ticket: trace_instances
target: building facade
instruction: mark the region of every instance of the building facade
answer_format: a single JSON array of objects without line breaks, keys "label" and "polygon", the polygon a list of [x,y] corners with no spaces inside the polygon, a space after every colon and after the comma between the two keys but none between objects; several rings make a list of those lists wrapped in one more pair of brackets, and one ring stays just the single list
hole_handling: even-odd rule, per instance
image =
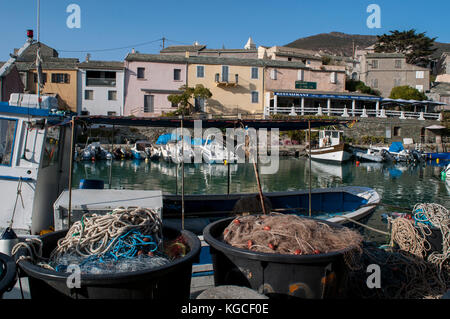
[{"label": "building facade", "polygon": [[88,60],[78,65],[79,80],[78,97],[79,108],[81,115],[100,115],[119,116],[123,115],[124,95],[124,80],[125,74],[123,62],[99,61],[90,61]]},{"label": "building facade", "polygon": [[389,97],[393,88],[399,86],[410,86],[422,92],[427,92],[430,88],[430,70],[426,68],[421,67],[407,63],[405,55],[394,53],[368,53],[361,56],[361,74],[360,78],[364,83],[372,88],[380,91],[383,97]]},{"label": "building facade", "polygon": [[149,54],[131,53],[125,58],[125,90],[124,115],[129,116],[146,117],[159,116],[165,113],[177,110],[177,106],[168,101],[167,97],[172,94],[180,93],[180,87],[186,84],[187,72],[187,62],[185,56],[169,56]]}]

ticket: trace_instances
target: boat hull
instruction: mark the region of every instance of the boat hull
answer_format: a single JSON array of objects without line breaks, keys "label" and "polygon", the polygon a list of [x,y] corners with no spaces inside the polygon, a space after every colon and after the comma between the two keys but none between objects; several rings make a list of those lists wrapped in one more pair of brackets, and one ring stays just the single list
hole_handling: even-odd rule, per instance
[{"label": "boat hull", "polygon": [[311,159],[319,161],[330,162],[336,162],[341,163],[350,160],[352,155],[347,149],[345,144],[341,144],[333,146],[325,147],[311,150]]}]

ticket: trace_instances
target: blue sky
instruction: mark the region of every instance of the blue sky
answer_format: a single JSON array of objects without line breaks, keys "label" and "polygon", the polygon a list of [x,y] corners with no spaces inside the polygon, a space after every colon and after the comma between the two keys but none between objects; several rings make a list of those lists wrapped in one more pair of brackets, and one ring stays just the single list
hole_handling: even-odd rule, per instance
[{"label": "blue sky", "polygon": [[[284,45],[298,38],[326,32],[336,31],[354,34],[381,34],[397,29],[402,30],[414,28],[421,32],[426,31],[428,36],[437,37],[440,42],[450,42],[450,28],[448,16],[450,9],[450,0],[429,0],[425,2],[417,0],[334,0],[270,0],[229,0],[159,1],[149,0],[145,1],[129,0],[125,1],[87,0],[41,0],[41,41],[60,51],[60,57],[73,57],[84,59],[86,52],[63,52],[63,50],[97,50],[122,47],[156,40],[164,37],[170,40],[165,45],[192,44],[195,40],[212,48],[242,48],[250,35],[257,45]],[[26,29],[36,29],[36,0],[0,0],[0,61],[7,60],[14,48],[21,47],[25,40]],[[365,23],[369,14],[365,9],[373,2],[381,7],[381,29],[369,29]],[[69,15],[66,11],[67,6],[74,3],[81,7],[81,29],[69,29],[65,23]],[[122,60],[131,49],[91,52],[92,59],[101,60]],[[163,44],[159,41],[135,48],[142,53],[158,53]]]}]

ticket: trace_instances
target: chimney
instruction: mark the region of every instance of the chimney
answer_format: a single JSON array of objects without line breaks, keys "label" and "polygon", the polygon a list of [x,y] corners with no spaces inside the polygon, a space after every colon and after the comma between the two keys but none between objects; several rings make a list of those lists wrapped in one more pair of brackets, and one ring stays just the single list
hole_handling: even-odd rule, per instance
[{"label": "chimney", "polygon": [[189,51],[186,51],[185,53],[185,57],[188,58],[190,57],[190,55]]},{"label": "chimney", "polygon": [[89,52],[86,56],[85,61],[88,62],[90,61],[91,54]]},{"label": "chimney", "polygon": [[131,53],[134,54],[136,53],[135,49],[133,47]]}]

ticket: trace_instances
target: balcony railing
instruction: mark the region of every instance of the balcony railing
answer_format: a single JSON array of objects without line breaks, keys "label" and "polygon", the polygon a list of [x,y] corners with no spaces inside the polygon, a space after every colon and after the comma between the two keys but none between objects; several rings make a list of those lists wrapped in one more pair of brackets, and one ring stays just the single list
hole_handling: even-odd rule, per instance
[{"label": "balcony railing", "polygon": [[217,73],[215,75],[215,81],[217,86],[230,87],[234,87],[238,85],[239,79],[239,75],[237,74],[234,75],[234,81],[230,81],[229,75],[224,78],[221,74]]},{"label": "balcony railing", "polygon": [[95,78],[87,78],[86,81],[86,86],[108,86],[115,87],[116,85],[116,79]]},{"label": "balcony railing", "polygon": [[382,109],[378,110],[337,108],[324,108],[320,107],[316,108],[303,108],[300,106],[294,106],[290,107],[265,107],[264,111],[264,115],[281,114],[293,116],[316,115],[340,116],[345,118],[350,117],[358,117],[365,118],[369,117],[388,118],[410,119],[423,120],[431,120],[442,121],[442,113],[409,112],[403,111],[388,110]]}]

